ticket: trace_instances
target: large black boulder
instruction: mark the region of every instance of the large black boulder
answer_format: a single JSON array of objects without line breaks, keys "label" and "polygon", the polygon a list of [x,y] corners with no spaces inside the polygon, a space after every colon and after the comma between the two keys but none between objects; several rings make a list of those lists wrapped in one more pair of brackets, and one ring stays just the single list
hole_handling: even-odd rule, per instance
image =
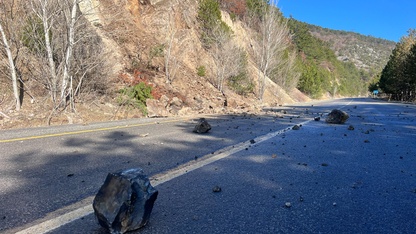
[{"label": "large black boulder", "polygon": [[201,118],[195,126],[193,132],[198,133],[207,133],[210,129],[211,131],[211,126],[207,121],[205,118]]},{"label": "large black boulder", "polygon": [[326,118],[326,122],[328,123],[335,124],[342,124],[346,122],[348,120],[349,116],[346,112],[336,109],[335,109],[331,111]]},{"label": "large black boulder", "polygon": [[108,229],[112,234],[121,233],[138,229],[146,225],[149,219],[155,200],[157,199],[158,191],[152,187],[149,180],[140,168],[134,168],[115,173],[109,173],[104,183],[94,198],[93,205],[94,212],[101,226]]}]

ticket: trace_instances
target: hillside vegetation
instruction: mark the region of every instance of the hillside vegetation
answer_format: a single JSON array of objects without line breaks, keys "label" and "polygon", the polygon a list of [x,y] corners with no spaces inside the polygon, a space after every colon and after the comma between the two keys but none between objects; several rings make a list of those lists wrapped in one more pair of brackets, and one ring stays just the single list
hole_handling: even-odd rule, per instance
[{"label": "hillside vegetation", "polygon": [[[258,112],[264,106],[297,102],[317,98],[366,95],[368,83],[380,69],[386,50],[379,47],[372,47],[372,52],[363,49],[359,60],[353,60],[358,56],[352,53],[348,60],[339,58],[348,54],[329,42],[338,40],[336,35],[327,40],[332,31],[318,34],[319,28],[291,19],[284,18],[278,9],[265,0],[138,0],[100,0],[82,1],[66,0],[30,0],[31,4],[24,1],[15,1],[15,5],[3,1],[0,5],[0,23],[1,27],[0,58],[0,118],[4,128],[23,125],[34,126],[48,124],[79,123],[145,116],[156,117],[193,114]],[[352,39],[361,46],[362,37]],[[373,58],[370,63],[362,63],[370,60],[364,55]]]},{"label": "hillside vegetation", "polygon": [[373,81],[369,88],[371,90],[379,90],[393,100],[416,102],[416,29],[410,29],[407,35],[402,37],[399,42],[395,47],[391,55],[387,64],[382,71],[380,78]]},{"label": "hillside vegetation", "polygon": [[[330,43],[319,38],[325,38],[331,41],[329,38],[338,38],[338,31],[330,30],[324,30],[296,20],[290,17],[289,24],[293,35],[292,40],[300,53],[298,65],[301,71],[301,77],[298,86],[300,90],[315,98],[319,98],[323,95],[330,96],[349,96],[366,95],[369,83],[380,71],[383,65],[380,61],[380,64],[367,66],[372,69],[364,69],[360,64],[354,63],[354,59],[343,59],[336,55],[340,52],[330,47]],[[348,37],[356,36],[351,40],[358,44],[366,44],[367,37],[363,37],[352,34]],[[367,60],[356,54],[354,57],[356,61]],[[347,50],[348,46],[339,46],[343,43],[339,42],[337,47]],[[317,31],[321,30],[325,31],[325,35],[321,33],[317,37]],[[366,54],[367,57],[377,56],[374,54]],[[373,49],[379,54],[386,53]],[[372,61],[377,61],[375,57]]]},{"label": "hillside vegetation", "polygon": [[312,34],[314,36],[324,41],[332,49],[339,60],[344,61],[350,61],[354,63],[357,68],[361,68],[374,74],[381,71],[386,64],[396,43],[395,42],[375,37],[362,35],[357,33],[338,30],[333,30],[309,24],[307,26]]}]

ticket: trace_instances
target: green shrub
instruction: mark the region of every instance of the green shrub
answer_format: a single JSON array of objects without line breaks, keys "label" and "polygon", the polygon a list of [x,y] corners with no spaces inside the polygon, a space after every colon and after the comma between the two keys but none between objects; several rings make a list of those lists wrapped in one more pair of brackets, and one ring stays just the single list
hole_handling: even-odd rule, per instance
[{"label": "green shrub", "polygon": [[201,77],[204,77],[206,74],[206,70],[205,66],[199,66],[197,69],[197,75]]},{"label": "green shrub", "polygon": [[254,89],[254,84],[252,80],[250,78],[247,71],[248,61],[248,56],[247,54],[244,50],[240,49],[235,54],[239,53],[238,60],[238,64],[239,70],[237,75],[232,76],[228,78],[228,86],[238,94],[244,96],[250,93],[253,93]]},{"label": "green shrub", "polygon": [[221,14],[220,7],[218,1],[214,0],[202,0],[199,6],[198,14],[198,18],[200,22],[201,22],[204,29],[205,30],[210,30],[216,26],[219,21],[221,21]]},{"label": "green shrub", "polygon": [[322,79],[319,73],[319,68],[314,64],[305,64],[302,69],[302,73],[298,84],[298,89],[303,92],[312,97],[313,98],[319,98],[322,94]]},{"label": "green shrub", "polygon": [[237,15],[235,13],[231,12],[230,15],[231,20],[234,22],[237,20]]},{"label": "green shrub", "polygon": [[154,58],[161,57],[165,56],[164,55],[165,46],[164,44],[160,44],[155,46],[154,46],[150,48],[149,54],[149,58],[147,66],[149,67],[153,66],[152,62]]},{"label": "green shrub", "polygon": [[249,13],[251,15],[255,17],[261,18],[264,15],[265,9],[266,11],[269,6],[269,0],[246,0],[246,6]]},{"label": "green shrub", "polygon": [[152,90],[152,86],[148,85],[145,82],[141,82],[136,85],[129,87],[124,88],[119,91],[120,95],[118,99],[118,104],[123,105],[132,106],[133,108],[137,108],[141,110],[143,114],[147,114],[146,104],[146,100],[149,99],[153,98],[152,93],[151,95]]},{"label": "green shrub", "polygon": [[[32,52],[37,54],[41,54],[46,53],[46,48],[44,43],[45,39],[45,34],[43,25],[42,20],[38,17],[32,17],[28,18],[23,27],[21,35],[21,39],[24,46],[25,46]],[[52,36],[52,32],[50,31],[49,31],[49,37],[51,40]]]},{"label": "green shrub", "polygon": [[216,41],[215,35],[221,35],[225,33],[231,37],[232,33],[233,33],[230,27],[223,21],[222,22],[220,7],[218,1],[214,0],[202,0],[199,6],[198,15],[198,19],[200,22],[202,27],[201,38],[203,44],[207,49]]},{"label": "green shrub", "polygon": [[150,49],[150,55],[149,53],[150,60],[156,57],[162,57],[164,56],[164,52],[165,46],[164,44],[160,44],[155,46]]},{"label": "green shrub", "polygon": [[243,72],[235,76],[231,76],[228,80],[228,86],[238,94],[241,95],[245,96],[246,95],[253,92],[254,88],[254,84],[249,78],[247,74],[248,73]]}]

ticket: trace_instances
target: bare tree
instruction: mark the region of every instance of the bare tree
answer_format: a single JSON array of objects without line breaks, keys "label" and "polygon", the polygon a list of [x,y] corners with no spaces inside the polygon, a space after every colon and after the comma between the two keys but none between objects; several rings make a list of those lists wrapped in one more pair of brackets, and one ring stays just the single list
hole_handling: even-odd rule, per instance
[{"label": "bare tree", "polygon": [[242,56],[241,50],[232,40],[232,31],[223,25],[219,24],[214,29],[212,32],[212,40],[214,43],[211,49],[211,52],[214,58],[214,61],[216,65],[216,79],[214,84],[219,91],[223,91],[226,80],[232,76],[236,76],[243,70],[244,65],[240,62],[242,61],[240,57]]},{"label": "bare tree", "polygon": [[[82,12],[79,6],[81,2],[86,0],[67,0],[63,1],[55,0],[33,0],[31,6],[34,13],[42,21],[43,35],[42,47],[46,51],[41,51],[38,56],[43,57],[48,65],[49,78],[44,78],[49,88],[54,105],[54,109],[61,107],[65,107],[69,104],[72,111],[75,111],[75,96],[81,92],[82,85],[88,84],[96,88],[100,85],[100,70],[103,64],[102,52],[102,41],[86,18],[88,12]],[[92,79],[96,77],[97,85],[85,80],[87,77]]]},{"label": "bare tree", "polygon": [[284,54],[278,67],[277,67],[271,72],[272,74],[272,80],[274,81],[283,88],[287,90],[292,90],[290,89],[295,88],[298,82],[300,77],[300,73],[296,68],[296,61],[297,55],[296,51],[292,51],[288,49],[287,49]]},{"label": "bare tree", "polygon": [[58,74],[57,74],[55,61],[53,57],[53,52],[54,50],[50,35],[51,35],[51,30],[57,17],[58,12],[59,14],[58,2],[53,0],[52,1],[44,0],[40,0],[35,3],[32,1],[31,3],[33,12],[41,19],[43,27],[44,41],[44,46],[46,50],[48,65],[49,65],[50,79],[47,79],[49,84],[52,101],[55,104],[57,100],[58,80]]},{"label": "bare tree", "polygon": [[282,17],[280,17],[278,9],[272,5],[264,5],[264,13],[260,22],[260,31],[258,39],[255,46],[253,46],[253,51],[257,65],[259,69],[258,80],[259,84],[258,97],[262,102],[266,86],[266,81],[272,70],[279,66],[283,60],[283,53],[289,44],[288,37],[289,39],[289,31],[286,20]]},{"label": "bare tree", "polygon": [[234,43],[230,40],[225,43],[217,49],[217,53],[215,62],[217,67],[217,87],[219,91],[223,92],[224,86],[228,78],[233,77],[231,76],[236,76],[242,72],[244,68],[242,66],[244,65],[240,62],[243,60],[239,57],[242,56],[242,52],[240,48]]},{"label": "bare tree", "polygon": [[168,30],[167,28],[168,34],[167,41],[165,45],[164,51],[165,65],[165,74],[167,79],[166,83],[171,83],[173,80],[177,71],[178,66],[178,62],[177,58],[173,55],[172,54],[172,48],[173,50],[175,36],[177,32],[175,25],[174,17],[171,15],[175,13],[175,12],[173,8],[172,6],[170,13],[169,11]]},{"label": "bare tree", "polygon": [[[17,28],[21,27],[21,23],[25,18],[21,11],[19,1],[10,0],[8,1],[1,0],[0,3],[0,31],[1,37],[0,44],[4,49],[6,53],[7,60],[9,73],[12,83],[13,94],[15,101],[15,109],[19,111],[21,107],[23,95],[23,83],[20,77],[20,73],[16,62],[19,56],[19,51],[21,48],[20,38],[19,37]],[[20,83],[20,88],[18,84],[18,83]]]},{"label": "bare tree", "polygon": [[[75,25],[78,20],[79,15],[77,17],[78,9],[78,4],[79,4],[78,0],[68,1],[68,10],[71,11],[65,14],[67,20],[66,25],[68,32],[68,41],[66,47],[63,76],[62,78],[61,93],[60,99],[63,100],[71,93],[73,88],[72,83],[71,68],[73,56],[73,52],[75,43],[75,32],[76,30]],[[69,81],[71,83],[70,90],[68,90],[68,85]]]},{"label": "bare tree", "polygon": [[12,81],[13,92],[15,100],[15,107],[17,111],[19,111],[21,107],[20,97],[18,89],[17,80],[17,74],[16,67],[14,62],[13,57],[6,34],[2,26],[2,22],[0,19],[0,32],[2,36],[3,44],[5,50],[6,50],[8,61],[8,63]]}]

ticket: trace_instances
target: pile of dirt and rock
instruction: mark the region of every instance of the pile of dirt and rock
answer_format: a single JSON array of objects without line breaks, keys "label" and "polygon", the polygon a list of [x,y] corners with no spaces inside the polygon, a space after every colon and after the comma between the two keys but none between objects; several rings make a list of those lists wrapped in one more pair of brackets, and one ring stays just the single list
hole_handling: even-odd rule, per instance
[{"label": "pile of dirt and rock", "polygon": [[[24,100],[21,112],[12,111],[13,102],[10,94],[10,99],[0,104],[0,128],[33,127],[51,125],[86,123],[130,118],[149,117],[161,117],[183,115],[206,114],[241,113],[245,112],[258,113],[264,107],[310,100],[295,88],[288,93],[269,79],[263,100],[259,101],[254,93],[239,95],[227,87],[220,91],[214,86],[212,81],[215,77],[215,65],[213,56],[202,45],[200,38],[200,29],[197,18],[198,8],[198,1],[188,0],[157,0],[135,1],[92,0],[87,4],[81,5],[80,10],[88,12],[86,18],[91,22],[91,26],[102,39],[104,49],[108,55],[107,62],[112,72],[107,79],[112,90],[110,93],[84,98],[79,103],[75,103],[75,111],[64,110],[54,111],[48,97],[36,97],[32,103]],[[118,91],[124,84],[118,77],[122,74],[132,74],[137,71],[143,74],[143,79],[155,89],[158,94],[154,99],[148,99],[146,103],[148,112],[145,116],[140,110],[125,106],[120,106],[117,100]],[[231,27],[235,34],[234,42],[243,47],[250,47],[250,38],[251,32],[238,21],[232,21],[227,13],[223,12],[223,19]],[[170,45],[171,60],[170,67],[166,67],[166,57],[155,52]],[[249,63],[249,71],[255,85],[258,71],[253,64]],[[197,74],[197,68],[202,66],[206,68],[206,74],[202,76]]]}]

